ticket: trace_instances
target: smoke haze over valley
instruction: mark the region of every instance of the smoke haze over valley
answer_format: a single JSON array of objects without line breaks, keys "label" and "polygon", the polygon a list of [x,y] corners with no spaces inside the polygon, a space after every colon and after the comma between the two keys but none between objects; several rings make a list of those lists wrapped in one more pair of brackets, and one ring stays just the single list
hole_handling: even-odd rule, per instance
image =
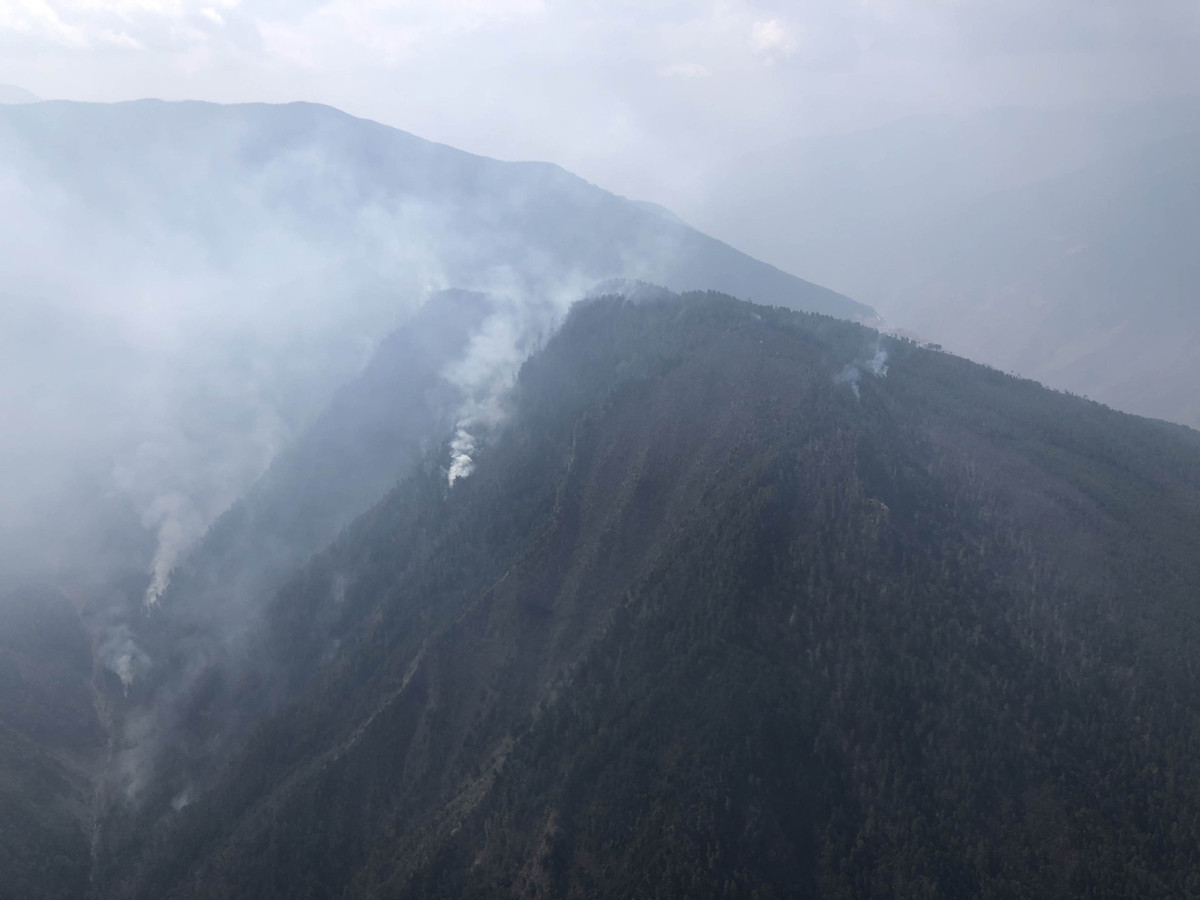
[{"label": "smoke haze over valley", "polygon": [[0,898],[1193,896],[1200,893],[1197,643],[1200,633],[1200,11],[1192,0],[930,3],[723,0],[658,4],[181,0],[15,0],[0,16]]},{"label": "smoke haze over valley", "polygon": [[143,526],[159,532],[160,556],[151,595],[156,595],[180,552],[262,472],[284,441],[311,419],[338,387],[363,367],[376,343],[438,289],[452,286],[510,295],[511,315],[493,319],[458,375],[483,404],[495,366],[516,369],[522,339],[548,328],[570,299],[607,276],[646,276],[682,289],[713,285],[746,293],[783,292],[782,301],[849,315],[869,310],[785,275],[545,164],[496,164],[318,107],[222,107],[145,102],[109,107],[48,103],[0,109],[6,216],[4,250],[6,408],[11,410],[5,445],[7,471],[18,473],[4,499],[9,567],[35,553],[55,553],[63,519],[76,515],[67,475],[92,479],[80,488],[127,505]]}]

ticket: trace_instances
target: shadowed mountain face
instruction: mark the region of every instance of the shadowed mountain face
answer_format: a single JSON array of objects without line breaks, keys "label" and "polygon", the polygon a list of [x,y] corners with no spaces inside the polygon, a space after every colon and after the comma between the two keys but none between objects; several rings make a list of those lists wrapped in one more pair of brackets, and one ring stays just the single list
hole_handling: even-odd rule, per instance
[{"label": "shadowed mountain face", "polygon": [[[264,476],[214,524],[177,569],[159,602],[148,611],[137,594],[109,609],[105,630],[120,628],[128,640],[114,646],[102,662],[125,678],[117,705],[115,761],[107,777],[118,803],[137,799],[161,770],[186,766],[198,779],[207,767],[219,763],[224,741],[236,741],[275,700],[273,673],[259,669],[261,618],[267,603],[294,571],[388,492],[452,433],[465,392],[445,376],[447,361],[461,357],[472,335],[495,309],[495,300],[481,294],[446,290],[435,295],[408,323],[383,341],[363,373],[337,393],[330,404],[298,440],[281,453]],[[246,672],[255,678],[253,691],[237,687]]]},{"label": "shadowed mountain face", "polygon": [[55,591],[19,590],[0,597],[0,898],[59,898],[63,900],[84,896],[88,886],[92,832],[95,821],[95,784],[106,762],[106,737],[93,694],[92,652],[83,623],[68,598]]},{"label": "shadowed mountain face", "polygon": [[893,896],[1186,895],[1195,891],[1200,833],[1191,818],[1200,764],[1190,750],[1200,705],[1194,648],[1200,636],[1200,437],[1187,429],[1147,422],[842,322],[741,303],[719,295],[649,296],[636,303],[609,296],[576,306],[559,332],[522,367],[506,422],[476,457],[474,474],[447,485],[448,450],[439,449],[278,591],[255,638],[255,663],[205,715],[215,726],[240,714],[236,698],[269,683],[274,706],[201,782],[185,762],[169,764],[139,801],[102,828],[95,888],[98,897]]},{"label": "shadowed mountain face", "polygon": [[162,603],[168,608],[183,603],[200,609],[213,620],[235,622],[264,595],[273,593],[281,580],[388,492],[424,454],[432,450],[453,430],[456,415],[465,400],[462,390],[445,377],[446,363],[462,356],[471,337],[494,309],[487,295],[445,290],[434,295],[407,324],[382,341],[364,372],[340,391],[299,440],[283,451],[261,479],[213,527],[180,568]]},{"label": "shadowed mountain face", "polygon": [[[0,897],[82,897],[87,890],[95,816],[118,817],[158,773],[184,767],[200,776],[273,703],[272,680],[254,664],[259,622],[265,602],[296,568],[381,497],[451,430],[465,393],[442,372],[498,307],[485,295],[450,291],[437,293],[407,324],[382,342],[364,372],[335,395],[329,406],[241,500],[216,522],[178,571],[152,615],[141,604],[143,579],[137,577],[80,596],[79,612],[56,590],[22,590],[0,599],[0,850]],[[259,677],[259,692],[230,692],[226,684],[248,673]]]},{"label": "shadowed mountain face", "polygon": [[704,210],[684,210],[693,220],[772,262],[798,270],[874,305],[893,323],[967,356],[1139,414],[1200,426],[1200,361],[1192,342],[1200,281],[1192,249],[1200,240],[1196,181],[1200,104],[1195,98],[1122,110],[996,111],[961,117],[921,117],[865,132],[822,138],[764,151],[715,183]]}]

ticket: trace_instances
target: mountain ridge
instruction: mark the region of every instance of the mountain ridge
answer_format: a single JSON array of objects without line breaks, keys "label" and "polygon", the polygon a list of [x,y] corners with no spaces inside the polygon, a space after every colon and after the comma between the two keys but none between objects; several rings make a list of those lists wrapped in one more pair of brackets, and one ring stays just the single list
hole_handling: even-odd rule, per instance
[{"label": "mountain ridge", "polygon": [[[447,488],[444,457],[436,454],[279,592],[269,615],[273,665],[291,672],[292,695],[237,754],[219,783],[162,820],[141,864],[125,850],[111,857],[100,896],[461,896],[796,895],[965,893],[1086,894],[1101,884],[1118,891],[1185,889],[1195,880],[1187,836],[1168,837],[1171,779],[1185,778],[1188,711],[1200,708],[1189,647],[1200,626],[1189,601],[1200,570],[1200,433],[1128,416],[849,324],[704,295],[627,303],[611,297],[582,304],[521,373],[515,417],[478,459],[475,473]],[[839,373],[883,350],[890,355],[886,378],[863,374],[857,396]],[[1094,793],[1095,764],[1110,772],[1108,794]],[[1159,737],[1140,748],[1142,722]],[[1064,849],[1040,836],[1058,828]]]}]

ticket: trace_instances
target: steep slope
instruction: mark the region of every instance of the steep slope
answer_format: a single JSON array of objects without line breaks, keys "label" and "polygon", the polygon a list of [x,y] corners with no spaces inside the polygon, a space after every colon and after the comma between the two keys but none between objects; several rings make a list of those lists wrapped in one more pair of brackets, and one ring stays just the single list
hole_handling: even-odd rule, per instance
[{"label": "steep slope", "polygon": [[[445,374],[448,366],[463,355],[471,339],[497,307],[491,297],[457,290],[436,293],[408,323],[386,338],[360,376],[340,390],[326,410],[275,461],[262,478],[216,522],[177,567],[167,590],[152,611],[144,608],[139,593],[131,594],[100,627],[103,635],[119,630],[125,640],[101,650],[104,664],[127,675],[122,686],[110,680],[117,736],[115,760],[105,777],[117,808],[161,787],[163,773],[201,778],[273,702],[269,676],[262,672],[254,639],[268,601],[299,566],[394,487],[453,427],[467,394]],[[265,676],[253,692],[232,693],[239,678]],[[116,654],[128,655],[124,670]]]},{"label": "steep slope", "polygon": [[[231,706],[220,684],[248,666],[243,638],[256,625],[264,603],[292,570],[388,491],[451,425],[465,395],[442,371],[459,356],[495,306],[487,296],[441,291],[378,347],[371,362],[237,504],[218,521],[182,565],[155,615],[148,617],[141,601],[144,582],[136,571],[106,585],[99,576],[79,591],[82,619],[58,590],[18,590],[0,598],[0,889],[0,897],[82,897],[91,861],[91,833],[96,803],[121,808],[164,767],[212,763],[217,739],[236,740],[238,728],[265,708],[239,696],[240,715],[214,730],[212,715]],[[114,752],[110,755],[92,700],[103,709]],[[103,503],[87,509],[103,525]],[[133,548],[112,555],[137,559]]]},{"label": "steep slope", "polygon": [[95,781],[105,762],[106,736],[95,707],[92,686],[92,652],[84,627],[67,597],[51,591],[18,590],[0,597],[0,897],[69,900],[85,895],[90,871]]},{"label": "steep slope", "polygon": [[511,420],[468,477],[447,488],[444,456],[434,456],[278,593],[258,655],[291,699],[263,723],[214,785],[168,784],[142,806],[154,836],[142,844],[105,832],[98,897],[939,896],[1185,895],[1196,891],[1200,762],[1190,750],[1200,709],[1195,647],[1200,635],[1200,436],[1185,429],[1143,421],[851,325],[706,295],[631,303],[612,297],[577,306],[559,333],[520,372]]},{"label": "steep slope", "polygon": [[211,619],[234,618],[250,604],[274,593],[282,579],[389,491],[419,458],[450,431],[465,397],[463,389],[448,379],[445,370],[464,355],[469,342],[494,307],[486,295],[460,291],[445,291],[435,294],[412,319],[382,342],[363,372],[341,390],[298,440],[282,451],[265,474],[214,526],[181,566],[161,603],[167,616],[182,606],[201,607]]}]

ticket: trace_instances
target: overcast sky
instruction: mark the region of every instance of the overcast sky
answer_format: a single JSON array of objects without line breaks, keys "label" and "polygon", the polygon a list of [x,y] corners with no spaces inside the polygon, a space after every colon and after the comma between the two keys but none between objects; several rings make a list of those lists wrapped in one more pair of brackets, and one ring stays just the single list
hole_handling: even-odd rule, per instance
[{"label": "overcast sky", "polygon": [[811,0],[807,2],[571,0],[0,0],[0,80],[48,98],[111,101],[149,96],[227,102],[313,100],[488,156],[554,161],[613,191],[669,204],[724,159],[798,135],[853,129],[921,112],[966,111],[1002,105],[1041,106],[1113,102],[1200,91],[1200,0]]}]

